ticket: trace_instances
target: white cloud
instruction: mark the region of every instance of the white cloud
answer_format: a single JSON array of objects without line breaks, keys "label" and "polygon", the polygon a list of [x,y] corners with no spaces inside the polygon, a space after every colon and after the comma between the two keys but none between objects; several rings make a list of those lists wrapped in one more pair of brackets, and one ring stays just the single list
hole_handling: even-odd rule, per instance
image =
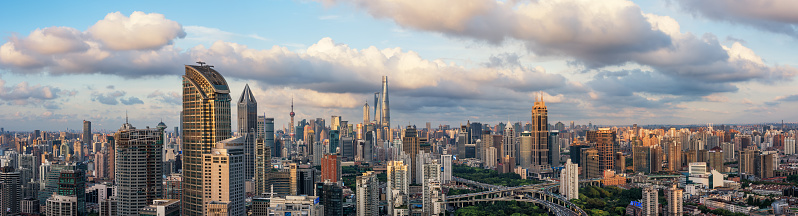
[{"label": "white cloud", "polygon": [[155,13],[151,13],[147,14],[143,12],[137,11],[132,13],[129,17],[124,15],[119,12],[111,13],[88,29],[87,33],[104,44],[108,48],[115,50],[148,50],[157,49],[165,45],[170,45],[175,38],[184,38],[186,34],[182,27],[178,22],[166,19],[164,15]]}]

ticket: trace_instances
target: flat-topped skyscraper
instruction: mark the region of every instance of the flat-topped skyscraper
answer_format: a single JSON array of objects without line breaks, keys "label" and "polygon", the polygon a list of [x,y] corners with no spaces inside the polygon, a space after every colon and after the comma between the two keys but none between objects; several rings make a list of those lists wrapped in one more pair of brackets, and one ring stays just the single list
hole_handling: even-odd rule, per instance
[{"label": "flat-topped skyscraper", "polygon": [[183,204],[182,215],[203,215],[204,209],[203,161],[202,160],[203,154],[210,154],[215,143],[231,137],[231,115],[230,106],[231,100],[229,87],[224,77],[211,66],[199,61],[199,65],[185,65],[185,74],[183,78],[183,157],[183,196],[181,200]]}]

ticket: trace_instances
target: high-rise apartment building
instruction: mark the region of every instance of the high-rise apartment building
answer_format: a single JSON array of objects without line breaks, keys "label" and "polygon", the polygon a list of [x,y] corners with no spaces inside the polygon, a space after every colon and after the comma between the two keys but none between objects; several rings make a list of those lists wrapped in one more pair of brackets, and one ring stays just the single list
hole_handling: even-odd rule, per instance
[{"label": "high-rise apartment building", "polygon": [[80,215],[78,209],[79,208],[77,204],[77,198],[73,196],[54,195],[46,200],[46,209],[45,214],[48,216],[69,216]]},{"label": "high-rise apartment building", "polygon": [[359,176],[356,177],[356,182],[357,208],[356,206],[357,211],[356,216],[370,216],[379,214],[379,183],[376,174],[372,171],[368,171]]},{"label": "high-rise apartment building", "polygon": [[138,215],[140,209],[149,205],[154,199],[162,198],[163,194],[163,145],[165,125],[155,128],[137,129],[127,122],[114,135],[116,142],[116,173],[115,182],[119,204],[117,208],[119,215]]},{"label": "high-rise apartment building", "polygon": [[642,195],[643,193],[642,200],[642,204],[643,216],[657,216],[658,214],[658,193],[657,189],[653,186],[647,186],[643,188]]},{"label": "high-rise apartment building", "polygon": [[408,200],[410,179],[408,166],[401,161],[388,161],[386,168],[387,177],[386,200],[390,201],[389,206],[391,210],[395,207],[407,204]]},{"label": "high-rise apartment building", "polygon": [[261,195],[269,192],[270,188],[268,184],[269,180],[269,171],[270,173],[272,168],[271,163],[271,148],[265,143],[265,139],[261,138],[256,139],[255,156],[255,186],[254,190],[256,195]]},{"label": "high-rise apartment building", "polygon": [[199,61],[199,65],[185,65],[185,74],[183,78],[183,129],[182,133],[183,167],[183,196],[181,200],[183,207],[181,214],[190,216],[201,215],[205,214],[204,205],[205,195],[203,154],[210,154],[215,143],[231,137],[231,129],[230,90],[224,77],[209,65]]},{"label": "high-rise apartment building", "polygon": [[753,150],[749,149],[745,149],[741,151],[740,150],[739,163],[739,173],[743,174],[754,175],[755,173],[754,171],[756,166],[755,163],[756,157],[758,157],[758,151]]},{"label": "high-rise apartment building", "polygon": [[577,164],[572,163],[570,159],[568,159],[561,173],[560,178],[560,194],[565,197],[569,200],[574,199],[579,199],[578,187],[579,189],[579,177],[578,179],[579,172],[578,170],[579,168]]},{"label": "high-rise apartment building", "polygon": [[441,183],[444,184],[448,184],[451,180],[452,182],[452,155],[441,155],[441,161],[440,161],[442,169],[441,174]]},{"label": "high-rise apartment building", "polygon": [[203,154],[204,177],[203,180],[204,197],[203,202],[209,205],[213,202],[226,203],[229,210],[229,215],[245,215],[244,158],[244,149],[245,137],[234,137],[216,143],[209,153]]},{"label": "high-rise apartment building", "polygon": [[245,179],[249,180],[254,177],[255,143],[256,138],[259,131],[257,131],[257,103],[247,83],[246,84],[237,104],[238,108],[237,117],[238,130],[239,136],[245,136],[246,138],[244,148]]},{"label": "high-rise apartment building", "polygon": [[[532,127],[530,132],[532,137],[532,154],[531,161],[532,165],[531,169],[535,171],[543,170],[550,166],[551,162],[549,156],[549,132],[548,125],[547,108],[541,94],[540,98],[535,100],[533,108],[531,112]],[[521,131],[519,128],[517,131]]]},{"label": "high-rise apartment building", "polygon": [[665,211],[667,216],[680,216],[684,214],[683,209],[683,189],[677,188],[677,184],[673,184],[666,192],[667,204],[667,208]]},{"label": "high-rise apartment building", "polygon": [[331,154],[325,154],[321,159],[321,177],[320,181],[327,181],[335,183],[341,178],[341,167],[340,162],[337,155]]},{"label": "high-rise apartment building", "polygon": [[600,170],[614,169],[613,153],[616,152],[614,148],[616,133],[608,128],[600,128],[596,134],[596,148],[599,154],[599,166]]},{"label": "high-rise apartment building", "polygon": [[670,139],[664,143],[664,145],[668,145],[668,156],[667,160],[668,164],[668,167],[667,167],[669,171],[677,171],[681,170],[681,147],[680,143],[681,142],[676,139]]},{"label": "high-rise apartment building", "polygon": [[708,166],[718,171],[719,172],[726,172],[725,169],[724,161],[723,157],[724,153],[722,148],[718,146],[716,146],[711,149],[708,152],[709,157],[708,158]]}]

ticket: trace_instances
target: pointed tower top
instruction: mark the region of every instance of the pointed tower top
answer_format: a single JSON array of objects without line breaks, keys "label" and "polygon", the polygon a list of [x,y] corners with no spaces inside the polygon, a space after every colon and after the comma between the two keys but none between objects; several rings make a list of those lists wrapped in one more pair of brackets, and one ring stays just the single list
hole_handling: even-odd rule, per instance
[{"label": "pointed tower top", "polygon": [[247,83],[242,93],[238,102],[240,104],[252,104],[257,103],[248,85]]},{"label": "pointed tower top", "polygon": [[294,109],[293,101],[293,97],[292,95],[291,104],[291,109],[290,116],[293,117],[295,116]]}]

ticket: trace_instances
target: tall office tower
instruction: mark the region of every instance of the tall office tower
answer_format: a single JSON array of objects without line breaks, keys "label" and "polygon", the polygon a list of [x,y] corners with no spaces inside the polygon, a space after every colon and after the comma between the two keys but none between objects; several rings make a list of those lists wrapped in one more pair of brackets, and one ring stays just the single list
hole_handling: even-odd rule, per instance
[{"label": "tall office tower", "polygon": [[237,104],[238,106],[237,119],[239,136],[246,136],[246,139],[244,149],[245,179],[252,179],[254,176],[254,156],[255,140],[258,133],[257,128],[257,103],[247,83],[246,84]]},{"label": "tall office tower", "polygon": [[416,176],[418,171],[417,168],[417,164],[418,164],[416,155],[419,153],[420,143],[420,139],[417,134],[417,130],[416,130],[415,126],[407,126],[402,142],[402,151],[411,158],[410,170],[410,174],[412,183],[419,184],[414,177]]},{"label": "tall office tower", "polygon": [[572,163],[570,159],[568,159],[561,173],[560,180],[560,194],[565,197],[569,200],[574,199],[578,199],[579,193],[578,195],[579,179],[578,180],[579,171],[578,170],[579,168],[577,164]]},{"label": "tall office tower", "polygon": [[599,166],[600,170],[614,169],[614,162],[613,158],[614,148],[616,133],[608,128],[601,128],[597,133],[597,137],[596,148],[599,152]]},{"label": "tall office tower", "polygon": [[549,132],[548,142],[549,142],[547,145],[548,149],[547,154],[548,161],[548,165],[552,167],[555,167],[560,165],[560,155],[561,151],[560,138],[560,131],[556,130]]},{"label": "tall office tower", "polygon": [[758,156],[756,151],[749,149],[745,149],[741,151],[740,150],[739,163],[739,173],[742,174],[754,175],[756,173],[754,172],[755,166],[755,158]]},{"label": "tall office tower", "polygon": [[549,156],[549,137],[547,109],[541,93],[540,100],[536,98],[531,114],[532,126],[531,133],[533,138],[532,149],[532,165],[534,166],[533,170],[541,170],[550,165],[551,163]]},{"label": "tall office tower", "polygon": [[651,150],[650,159],[651,159],[650,164],[651,165],[650,170],[652,173],[656,173],[662,171],[662,164],[663,152],[662,148],[658,145],[650,146]]},{"label": "tall office tower", "polygon": [[2,215],[15,215],[20,213],[20,203],[22,199],[21,183],[20,172],[15,171],[13,167],[2,167],[0,170],[0,185],[2,185],[0,196],[0,206],[3,211]]},{"label": "tall office tower", "polygon": [[755,172],[760,179],[770,178],[774,177],[774,172],[777,167],[774,160],[777,156],[777,153],[764,153],[756,157],[755,166]]},{"label": "tall office tower", "polygon": [[370,123],[370,111],[368,103],[366,102],[363,107],[363,124],[364,126]]},{"label": "tall office tower", "polygon": [[381,115],[382,113],[381,120],[381,127],[383,128],[385,135],[386,138],[390,137],[390,111],[389,107],[388,86],[388,80],[387,76],[383,76],[382,81],[381,108],[382,110]]},{"label": "tall office tower", "polygon": [[203,203],[221,202],[228,205],[230,215],[245,215],[244,161],[244,151],[245,137],[235,137],[217,142],[210,152],[203,154],[203,158],[205,170],[205,176],[203,180],[203,187],[205,195]]},{"label": "tall office tower", "polygon": [[532,169],[532,167],[537,167],[535,163],[533,166],[533,152],[532,154],[533,146],[533,140],[532,133],[525,131],[520,134],[519,162],[520,166],[526,169]]},{"label": "tall office tower", "polygon": [[84,120],[83,123],[83,137],[82,139],[84,144],[88,144],[86,145],[92,144],[93,141],[91,129],[91,122],[89,121]]},{"label": "tall office tower", "polygon": [[68,216],[79,215],[79,208],[77,204],[77,198],[73,196],[54,195],[46,200],[46,204],[45,215],[52,216]]},{"label": "tall office tower", "polygon": [[443,184],[448,184],[452,179],[452,155],[441,155],[441,167],[442,165],[441,182]]},{"label": "tall office tower", "polygon": [[185,74],[183,78],[183,152],[182,165],[184,186],[181,215],[204,215],[204,201],[205,197],[204,192],[203,154],[208,154],[216,142],[230,138],[231,134],[230,90],[224,77],[211,67],[203,62],[197,62],[201,65],[185,65]]},{"label": "tall office tower", "polygon": [[84,170],[62,170],[59,172],[59,176],[57,180],[57,195],[76,197],[77,201],[78,213],[77,215],[86,215],[86,206],[85,204],[86,200],[85,185],[85,181]]},{"label": "tall office tower", "polygon": [[457,136],[456,143],[457,152],[456,156],[460,158],[466,158],[466,144],[468,144],[467,126],[465,126],[461,125]]},{"label": "tall office tower", "polygon": [[30,154],[21,154],[19,157],[19,166],[23,169],[30,170],[31,172],[31,176],[27,178],[26,178],[23,175],[22,179],[28,179],[35,181],[39,181],[39,169],[41,162],[38,155]]},{"label": "tall office tower", "polygon": [[653,186],[647,186],[643,188],[642,195],[643,193],[642,202],[643,216],[657,216],[658,214],[658,193],[657,189]]},{"label": "tall office tower", "polygon": [[381,114],[382,109],[380,108],[381,102],[380,103],[381,96],[380,92],[375,92],[374,95],[374,118],[373,122],[375,123],[375,130],[377,133],[377,139],[384,139],[380,133],[381,133],[382,129],[381,127],[382,113]]},{"label": "tall office tower", "polygon": [[327,181],[337,183],[341,177],[341,169],[340,160],[338,160],[338,155],[332,154],[325,154],[321,159],[321,177],[320,181]]},{"label": "tall office tower", "polygon": [[679,171],[681,168],[681,146],[679,145],[679,141],[675,139],[668,139],[664,144],[664,145],[668,145],[668,160],[667,158],[668,164],[668,170],[671,171]]},{"label": "tall office tower", "polygon": [[379,209],[379,183],[376,174],[372,171],[367,171],[362,174],[362,176],[356,176],[356,189],[357,199],[356,216],[367,216],[378,215]]},{"label": "tall office tower", "polygon": [[408,165],[404,164],[403,161],[388,161],[386,168],[387,177],[386,200],[393,202],[394,203],[389,203],[389,211],[393,212],[392,208],[405,205],[409,202],[408,197],[409,193],[410,175],[408,168]]},{"label": "tall office tower", "polygon": [[127,122],[114,135],[116,142],[116,173],[115,181],[117,193],[117,198],[119,202],[118,209],[119,215],[138,215],[140,209],[145,207],[152,203],[152,201],[162,197],[163,193],[163,136],[166,126],[159,124],[158,128],[137,129]]},{"label": "tall office tower", "polygon": [[[502,156],[503,159],[505,155],[506,156],[515,157],[517,149],[516,150],[515,139],[516,141],[515,131],[512,125],[508,123],[505,128],[505,129],[502,140],[502,151],[503,149]],[[512,167],[515,167],[515,164],[513,164]]]},{"label": "tall office tower", "polygon": [[615,167],[614,169],[616,173],[622,173],[625,171],[626,165],[625,161],[626,157],[624,156],[622,152],[616,152],[614,155]]},{"label": "tall office tower", "polygon": [[265,115],[261,116],[257,116],[257,120],[256,125],[257,123],[257,129],[256,136],[259,138],[263,138],[265,135],[265,127],[266,119]]},{"label": "tall office tower", "polygon": [[633,165],[635,173],[650,173],[652,165],[651,164],[651,148],[644,146],[634,146],[633,149]]},{"label": "tall office tower", "polygon": [[316,187],[317,191],[316,193],[320,200],[320,202],[324,207],[324,216],[338,216],[343,215],[343,193],[342,188],[339,184],[327,181],[323,182],[319,182]]},{"label": "tall office tower", "polygon": [[341,140],[341,152],[342,160],[345,161],[354,161],[355,157],[355,142],[354,138],[350,137],[343,137]]},{"label": "tall office tower", "polygon": [[291,105],[291,112],[289,113],[290,119],[289,131],[290,131],[289,135],[291,139],[291,142],[293,142],[296,140],[295,137],[294,119],[295,115],[293,102],[293,98],[292,96]]},{"label": "tall office tower", "polygon": [[311,168],[307,165],[302,166],[304,167],[300,167],[297,171],[297,195],[318,196],[315,192],[316,192],[315,187],[315,182],[317,182],[317,177],[319,175],[316,169]]},{"label": "tall office tower", "polygon": [[261,195],[265,193],[268,193],[270,188],[268,184],[268,174],[272,168],[271,163],[271,149],[262,137],[256,140],[255,155],[255,195]]},{"label": "tall office tower", "polygon": [[597,150],[593,148],[588,148],[586,149],[582,149],[581,162],[580,167],[582,167],[583,171],[584,178],[587,179],[600,178],[603,174],[600,168],[600,158]]},{"label": "tall office tower", "polygon": [[720,146],[716,146],[711,149],[710,149],[708,154],[709,154],[708,166],[718,171],[719,172],[726,172],[725,169],[723,155],[723,150]]},{"label": "tall office tower", "polygon": [[271,157],[280,157],[280,148],[276,145],[274,131],[274,118],[265,118],[264,121],[264,145],[270,148],[271,152]]},{"label": "tall office tower", "polygon": [[667,203],[667,208],[665,211],[667,216],[681,216],[684,214],[683,209],[683,189],[677,188],[677,184],[673,184],[666,192]]}]

